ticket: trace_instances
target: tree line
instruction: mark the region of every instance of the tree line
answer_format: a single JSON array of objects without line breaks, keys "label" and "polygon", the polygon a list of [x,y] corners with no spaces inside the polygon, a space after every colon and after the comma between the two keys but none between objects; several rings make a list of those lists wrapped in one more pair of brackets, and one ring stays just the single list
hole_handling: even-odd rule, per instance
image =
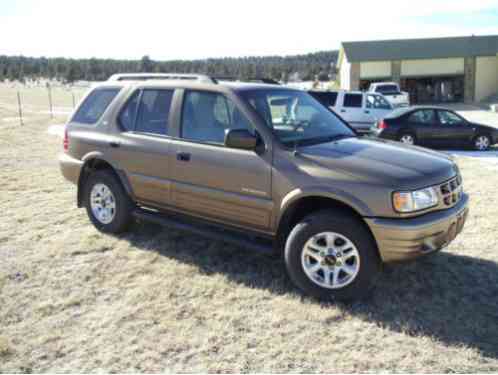
[{"label": "tree line", "polygon": [[36,80],[40,78],[54,79],[67,83],[81,80],[88,81],[100,81],[105,80],[111,75],[117,73],[144,72],[165,72],[206,74],[218,77],[231,77],[239,79],[262,78],[270,78],[286,82],[290,80],[329,80],[336,72],[336,66],[338,51],[324,51],[308,54],[288,56],[280,56],[225,58],[213,58],[201,60],[188,60],[154,61],[148,55],[139,60],[96,59],[98,58],[80,59],[35,57],[13,56],[0,56],[0,80],[19,81]]}]

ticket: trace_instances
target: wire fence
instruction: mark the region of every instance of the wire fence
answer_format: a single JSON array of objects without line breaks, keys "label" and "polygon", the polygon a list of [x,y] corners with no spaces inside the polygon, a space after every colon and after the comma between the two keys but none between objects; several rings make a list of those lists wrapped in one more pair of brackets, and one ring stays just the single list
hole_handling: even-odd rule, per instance
[{"label": "wire fence", "polygon": [[60,119],[69,117],[76,107],[84,94],[87,88],[82,87],[50,86],[16,86],[0,85],[0,125],[7,124],[13,125],[16,123],[20,126],[43,120]]}]

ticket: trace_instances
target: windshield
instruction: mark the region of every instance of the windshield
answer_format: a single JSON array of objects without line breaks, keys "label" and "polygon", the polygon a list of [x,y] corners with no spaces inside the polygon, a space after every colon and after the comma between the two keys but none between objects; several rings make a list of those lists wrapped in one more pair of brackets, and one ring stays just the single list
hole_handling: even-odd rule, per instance
[{"label": "windshield", "polygon": [[333,113],[304,91],[280,89],[253,89],[255,90],[242,91],[240,95],[251,105],[271,129],[281,142],[288,145],[329,141],[338,138],[355,136],[354,132],[349,128]]}]

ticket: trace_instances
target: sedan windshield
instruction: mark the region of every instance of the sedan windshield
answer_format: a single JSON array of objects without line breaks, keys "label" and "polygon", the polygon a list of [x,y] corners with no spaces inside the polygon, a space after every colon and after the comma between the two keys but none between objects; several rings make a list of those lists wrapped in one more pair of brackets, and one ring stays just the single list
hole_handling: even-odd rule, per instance
[{"label": "sedan windshield", "polygon": [[352,137],[356,134],[341,121],[338,117],[308,94],[302,91],[282,89],[255,89],[241,92],[241,96],[252,106],[279,139],[285,145],[325,142],[345,137]]}]

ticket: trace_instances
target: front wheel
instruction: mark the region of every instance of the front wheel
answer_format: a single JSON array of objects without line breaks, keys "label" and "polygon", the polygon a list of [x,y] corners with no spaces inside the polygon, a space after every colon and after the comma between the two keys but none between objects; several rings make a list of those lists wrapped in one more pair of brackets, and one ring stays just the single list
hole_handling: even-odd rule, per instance
[{"label": "front wheel", "polygon": [[327,211],[323,211],[308,216],[292,230],[286,242],[285,251],[285,259],[287,271],[292,281],[303,291],[317,298],[327,300],[340,300],[347,301],[361,298],[368,294],[373,286],[381,266],[375,242],[364,223],[346,213],[342,215]]},{"label": "front wheel", "polygon": [[479,135],[474,138],[473,145],[474,149],[478,151],[484,151],[488,150],[491,144],[491,142],[489,136],[485,135]]}]

